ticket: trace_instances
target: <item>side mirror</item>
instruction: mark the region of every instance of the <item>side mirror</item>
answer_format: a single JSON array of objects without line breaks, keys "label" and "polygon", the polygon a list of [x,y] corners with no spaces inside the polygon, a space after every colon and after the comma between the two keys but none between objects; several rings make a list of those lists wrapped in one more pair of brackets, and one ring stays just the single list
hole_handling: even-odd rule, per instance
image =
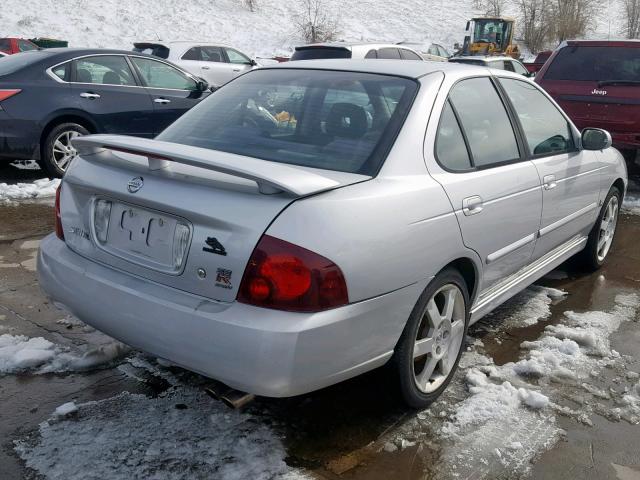
[{"label": "side mirror", "polygon": [[606,130],[594,128],[585,128],[582,132],[581,137],[581,141],[583,149],[593,151],[597,151],[606,149],[612,146],[612,139],[610,133]]},{"label": "side mirror", "polygon": [[251,59],[248,63],[248,65],[253,66],[258,66],[258,64],[256,60],[255,59]]},{"label": "side mirror", "polygon": [[209,85],[207,81],[199,77],[196,83],[196,87],[197,91],[201,92],[205,92],[209,89]]}]

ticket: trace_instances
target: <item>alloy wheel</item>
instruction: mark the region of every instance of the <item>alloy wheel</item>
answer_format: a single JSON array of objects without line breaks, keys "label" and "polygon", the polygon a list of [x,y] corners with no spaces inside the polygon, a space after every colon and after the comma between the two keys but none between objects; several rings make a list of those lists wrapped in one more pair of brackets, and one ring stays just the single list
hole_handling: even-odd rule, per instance
[{"label": "alloy wheel", "polygon": [[60,133],[53,142],[52,149],[52,157],[55,164],[63,173],[68,167],[71,161],[77,156],[77,152],[70,139],[81,136],[81,133],[73,130],[68,130]]},{"label": "alloy wheel", "polygon": [[612,195],[606,207],[600,223],[597,247],[597,257],[599,262],[603,262],[608,253],[612,244],[617,223],[619,206],[618,196]]},{"label": "alloy wheel", "polygon": [[461,290],[454,284],[450,283],[445,285],[435,292],[428,302],[417,330],[413,351],[413,369],[415,384],[422,393],[430,393],[436,390],[445,382],[454,366],[463,341],[465,326],[465,302]]}]

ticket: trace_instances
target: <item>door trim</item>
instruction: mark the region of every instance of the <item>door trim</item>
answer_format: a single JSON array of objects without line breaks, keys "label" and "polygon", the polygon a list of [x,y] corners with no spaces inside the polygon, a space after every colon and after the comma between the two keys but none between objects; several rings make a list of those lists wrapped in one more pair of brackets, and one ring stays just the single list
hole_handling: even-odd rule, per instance
[{"label": "door trim", "polygon": [[592,211],[597,208],[597,201],[551,224],[545,227],[540,229],[538,233],[538,237],[541,237],[559,228],[581,216],[591,212]]},{"label": "door trim", "polygon": [[505,256],[526,245],[534,241],[536,237],[536,233],[532,233],[523,238],[492,253],[488,255],[486,259],[486,263],[489,264]]}]

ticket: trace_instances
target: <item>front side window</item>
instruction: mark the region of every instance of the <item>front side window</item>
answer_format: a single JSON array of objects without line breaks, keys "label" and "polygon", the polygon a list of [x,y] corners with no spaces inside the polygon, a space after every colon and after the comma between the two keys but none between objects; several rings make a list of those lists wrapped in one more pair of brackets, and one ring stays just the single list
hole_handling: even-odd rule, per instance
[{"label": "front side window", "polygon": [[132,61],[138,70],[146,86],[154,88],[176,89],[183,90],[196,90],[197,86],[194,80],[175,68],[162,62],[140,57],[131,57]]},{"label": "front side window", "polygon": [[377,51],[374,49],[370,50],[369,50],[365,56],[365,59],[374,59],[378,58],[377,55]]},{"label": "front side window", "polygon": [[403,49],[399,49],[403,59],[408,60],[423,60],[420,56],[413,52],[409,50]]},{"label": "front side window", "polygon": [[450,100],[457,114],[468,141],[474,167],[484,167],[516,160],[520,158],[520,155],[515,134],[506,110],[491,80],[487,77],[465,79],[454,86],[449,95]]},{"label": "front side window", "polygon": [[527,76],[529,73],[528,71],[523,65],[516,61],[511,61],[512,64],[515,72],[516,73]]},{"label": "front side window", "polygon": [[503,60],[499,60],[497,61],[493,61],[487,62],[487,66],[490,68],[495,69],[505,70],[505,63]]},{"label": "front side window", "polygon": [[504,88],[517,114],[523,129],[530,152],[534,155],[545,155],[563,153],[574,149],[574,143],[569,124],[565,118],[547,97],[534,85],[529,82],[511,79],[501,78],[500,82]]},{"label": "front side window", "polygon": [[449,101],[447,101],[441,117],[436,138],[436,158],[445,169],[456,171],[470,170],[472,166],[462,132]]},{"label": "front side window", "polygon": [[75,81],[79,83],[104,84],[115,85],[136,85],[133,75],[126,60],[123,56],[113,55],[98,56],[82,58],[75,60],[76,70],[76,76]]},{"label": "front side window", "polygon": [[5,39],[0,39],[0,51],[7,52],[7,53],[11,51],[11,44],[9,39],[3,38]]},{"label": "front side window", "polygon": [[428,53],[431,55],[439,56],[440,54],[440,53],[436,44],[431,44],[428,50]]},{"label": "front side window", "polygon": [[445,48],[439,45],[438,44],[438,49],[441,57],[449,58],[451,55]]},{"label": "front side window", "polygon": [[404,78],[364,73],[294,69],[255,70],[233,81],[185,114],[156,138],[161,140],[184,144],[282,163],[346,172],[374,175],[379,169],[405,118],[417,89],[416,82]]},{"label": "front side window", "polygon": [[222,48],[219,47],[205,46],[200,47],[202,57],[201,60],[203,61],[221,63],[226,61],[223,54]]},{"label": "front side window", "polygon": [[226,53],[230,63],[239,64],[250,64],[251,60],[243,54],[234,49],[230,48],[225,48]]}]

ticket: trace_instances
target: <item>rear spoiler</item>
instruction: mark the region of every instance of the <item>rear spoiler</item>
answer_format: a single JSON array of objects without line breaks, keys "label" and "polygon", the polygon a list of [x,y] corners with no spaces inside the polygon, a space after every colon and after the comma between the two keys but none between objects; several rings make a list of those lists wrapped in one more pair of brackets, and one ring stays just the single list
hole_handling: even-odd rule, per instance
[{"label": "rear spoiler", "polygon": [[89,135],[73,138],[72,142],[80,156],[89,156],[108,150],[133,154],[147,157],[150,170],[168,169],[172,163],[178,163],[248,179],[256,182],[261,194],[274,194],[284,192],[297,196],[304,196],[341,186],[339,181],[310,171],[303,167],[298,168],[279,163],[186,145],[134,137],[113,135]]}]

